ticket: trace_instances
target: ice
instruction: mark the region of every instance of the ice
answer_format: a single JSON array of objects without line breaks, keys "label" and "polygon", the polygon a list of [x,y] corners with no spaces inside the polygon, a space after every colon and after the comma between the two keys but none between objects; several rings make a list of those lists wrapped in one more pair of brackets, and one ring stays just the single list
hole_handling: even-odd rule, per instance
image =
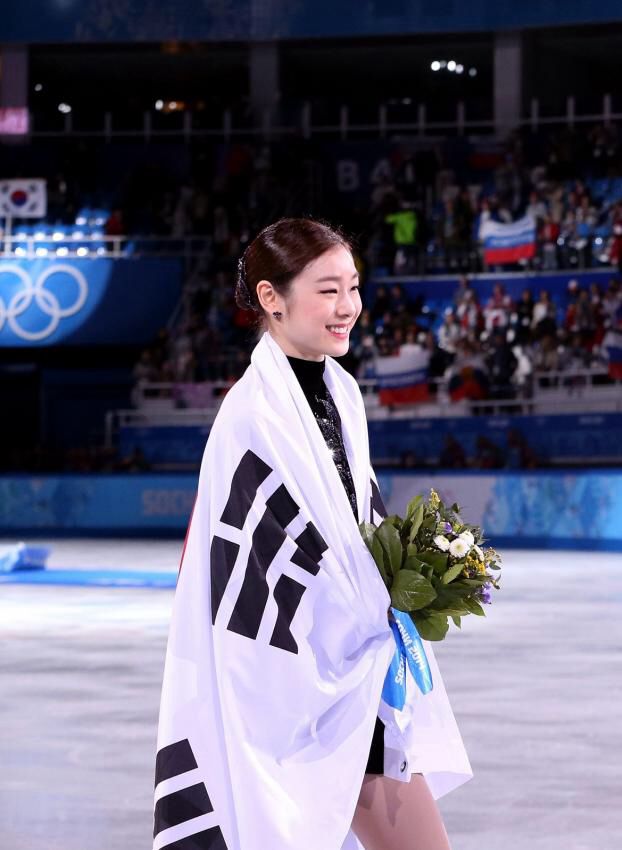
[{"label": "ice", "polygon": [[[618,803],[621,784],[622,728],[620,709],[622,702],[622,554],[507,551],[501,589],[494,596],[486,618],[469,618],[460,633],[452,627],[448,639],[437,647],[437,657],[475,773],[473,780],[440,801],[454,850],[618,850],[622,845],[622,811]],[[16,850],[140,850],[151,848],[153,778],[157,715],[172,590],[5,585],[0,588],[0,624],[2,687],[0,706],[0,811],[2,815],[2,846]],[[50,567],[177,570],[182,547],[181,541],[54,541]]]}]

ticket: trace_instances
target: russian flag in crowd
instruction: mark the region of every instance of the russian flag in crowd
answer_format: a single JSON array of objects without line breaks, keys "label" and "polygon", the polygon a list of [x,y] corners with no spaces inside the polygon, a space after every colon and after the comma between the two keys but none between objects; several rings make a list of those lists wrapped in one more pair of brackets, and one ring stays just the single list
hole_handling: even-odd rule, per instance
[{"label": "russian flag in crowd", "polygon": [[401,346],[397,354],[389,356],[380,356],[375,358],[374,369],[379,391],[380,405],[411,404],[429,400],[428,379],[429,352],[417,345],[406,344]]},{"label": "russian flag in crowd", "polygon": [[484,260],[487,265],[493,265],[517,262],[522,259],[529,259],[535,255],[536,243],[536,225],[533,216],[524,216],[523,218],[508,224],[486,219],[481,223],[479,233],[480,239],[483,243],[484,253]]}]

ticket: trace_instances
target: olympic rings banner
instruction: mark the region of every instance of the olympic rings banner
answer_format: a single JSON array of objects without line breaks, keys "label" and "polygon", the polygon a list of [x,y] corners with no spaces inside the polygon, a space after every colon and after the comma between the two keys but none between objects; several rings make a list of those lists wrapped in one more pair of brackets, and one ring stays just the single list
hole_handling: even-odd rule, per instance
[{"label": "olympic rings banner", "polygon": [[157,330],[167,321],[179,298],[183,281],[182,261],[176,258],[134,258],[117,260],[98,258],[79,260],[0,260],[0,347],[33,347],[59,345],[141,344],[149,342]]}]

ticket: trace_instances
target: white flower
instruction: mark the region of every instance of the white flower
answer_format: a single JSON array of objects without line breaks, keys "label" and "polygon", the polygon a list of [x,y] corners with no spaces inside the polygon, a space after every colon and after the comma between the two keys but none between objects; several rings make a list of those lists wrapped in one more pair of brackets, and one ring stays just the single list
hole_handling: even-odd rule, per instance
[{"label": "white flower", "polygon": [[469,547],[473,546],[475,541],[474,542],[474,537],[470,531],[466,530],[459,534],[459,537],[467,543]]},{"label": "white flower", "polygon": [[449,549],[450,555],[458,559],[464,557],[468,552],[470,548],[466,541],[459,536],[450,543]]},{"label": "white flower", "polygon": [[480,561],[484,561],[484,554],[481,548],[476,544],[473,547],[473,548],[477,556]]},{"label": "white flower", "polygon": [[450,543],[448,539],[443,535],[438,535],[432,540],[438,549],[444,552],[448,551],[450,548]]}]

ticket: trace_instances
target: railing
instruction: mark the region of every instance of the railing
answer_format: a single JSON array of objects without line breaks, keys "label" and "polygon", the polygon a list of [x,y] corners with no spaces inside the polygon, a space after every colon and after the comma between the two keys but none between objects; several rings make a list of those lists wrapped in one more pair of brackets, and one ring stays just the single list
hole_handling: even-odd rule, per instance
[{"label": "railing", "polygon": [[161,236],[93,235],[73,233],[70,225],[65,233],[60,229],[49,234],[20,235],[16,233],[2,237],[0,241],[0,256],[25,259],[56,258],[99,258],[103,257],[117,259],[138,255],[161,256],[181,256],[188,258],[199,256],[210,250],[212,241],[210,236],[195,236],[179,237]]},{"label": "railing", "polygon": [[[157,112],[144,111],[141,122],[134,127],[122,127],[117,125],[111,112],[104,113],[100,128],[79,128],[75,113],[65,114],[61,128],[40,127],[37,117],[31,114],[29,120],[29,135],[34,138],[73,136],[102,138],[108,141],[118,138],[139,138],[147,142],[154,138],[180,138],[187,142],[195,138],[214,138],[228,140],[241,137],[257,137],[264,140],[295,135],[308,139],[317,135],[335,136],[345,140],[353,136],[370,135],[383,138],[395,133],[404,133],[422,137],[434,137],[451,131],[463,136],[471,131],[479,133],[493,133],[497,127],[494,118],[477,118],[469,116],[467,103],[462,100],[455,103],[455,117],[442,121],[429,121],[427,104],[418,103],[414,110],[416,118],[410,121],[391,120],[390,105],[386,103],[377,104],[375,120],[362,122],[352,120],[353,109],[347,103],[335,108],[335,121],[318,123],[313,120],[313,107],[309,101],[300,105],[297,119],[287,123],[278,122],[272,109],[265,109],[262,115],[254,118],[249,112],[247,123],[235,123],[233,108],[225,108],[213,126],[198,126],[192,112],[180,111],[164,116]],[[611,94],[604,93],[600,112],[577,114],[575,97],[570,94],[566,99],[566,112],[556,115],[542,115],[538,98],[531,100],[528,114],[520,118],[519,125],[536,131],[543,126],[559,125],[570,127],[583,123],[602,123],[606,125],[622,120],[622,113],[613,111]],[[167,120],[176,123],[167,127],[161,125]]]},{"label": "railing", "polygon": [[[377,391],[379,383],[375,380],[359,380],[368,418],[373,419],[407,419],[480,415],[498,415],[503,416],[566,413],[583,413],[587,415],[609,412],[622,412],[622,394],[620,384],[609,380],[607,371],[601,368],[583,370],[534,372],[530,387],[518,388],[516,397],[453,402],[450,397],[447,378],[429,380],[431,399],[426,402],[389,409],[380,405]],[[118,428],[132,426],[208,426],[213,423],[224,394],[232,386],[232,382],[214,381],[203,384],[185,385],[170,383],[144,383],[136,388],[134,400],[138,406],[132,410],[108,411],[105,424],[106,446],[112,447]],[[204,393],[205,405],[193,407],[178,407],[181,387],[197,387],[197,393]]]}]

